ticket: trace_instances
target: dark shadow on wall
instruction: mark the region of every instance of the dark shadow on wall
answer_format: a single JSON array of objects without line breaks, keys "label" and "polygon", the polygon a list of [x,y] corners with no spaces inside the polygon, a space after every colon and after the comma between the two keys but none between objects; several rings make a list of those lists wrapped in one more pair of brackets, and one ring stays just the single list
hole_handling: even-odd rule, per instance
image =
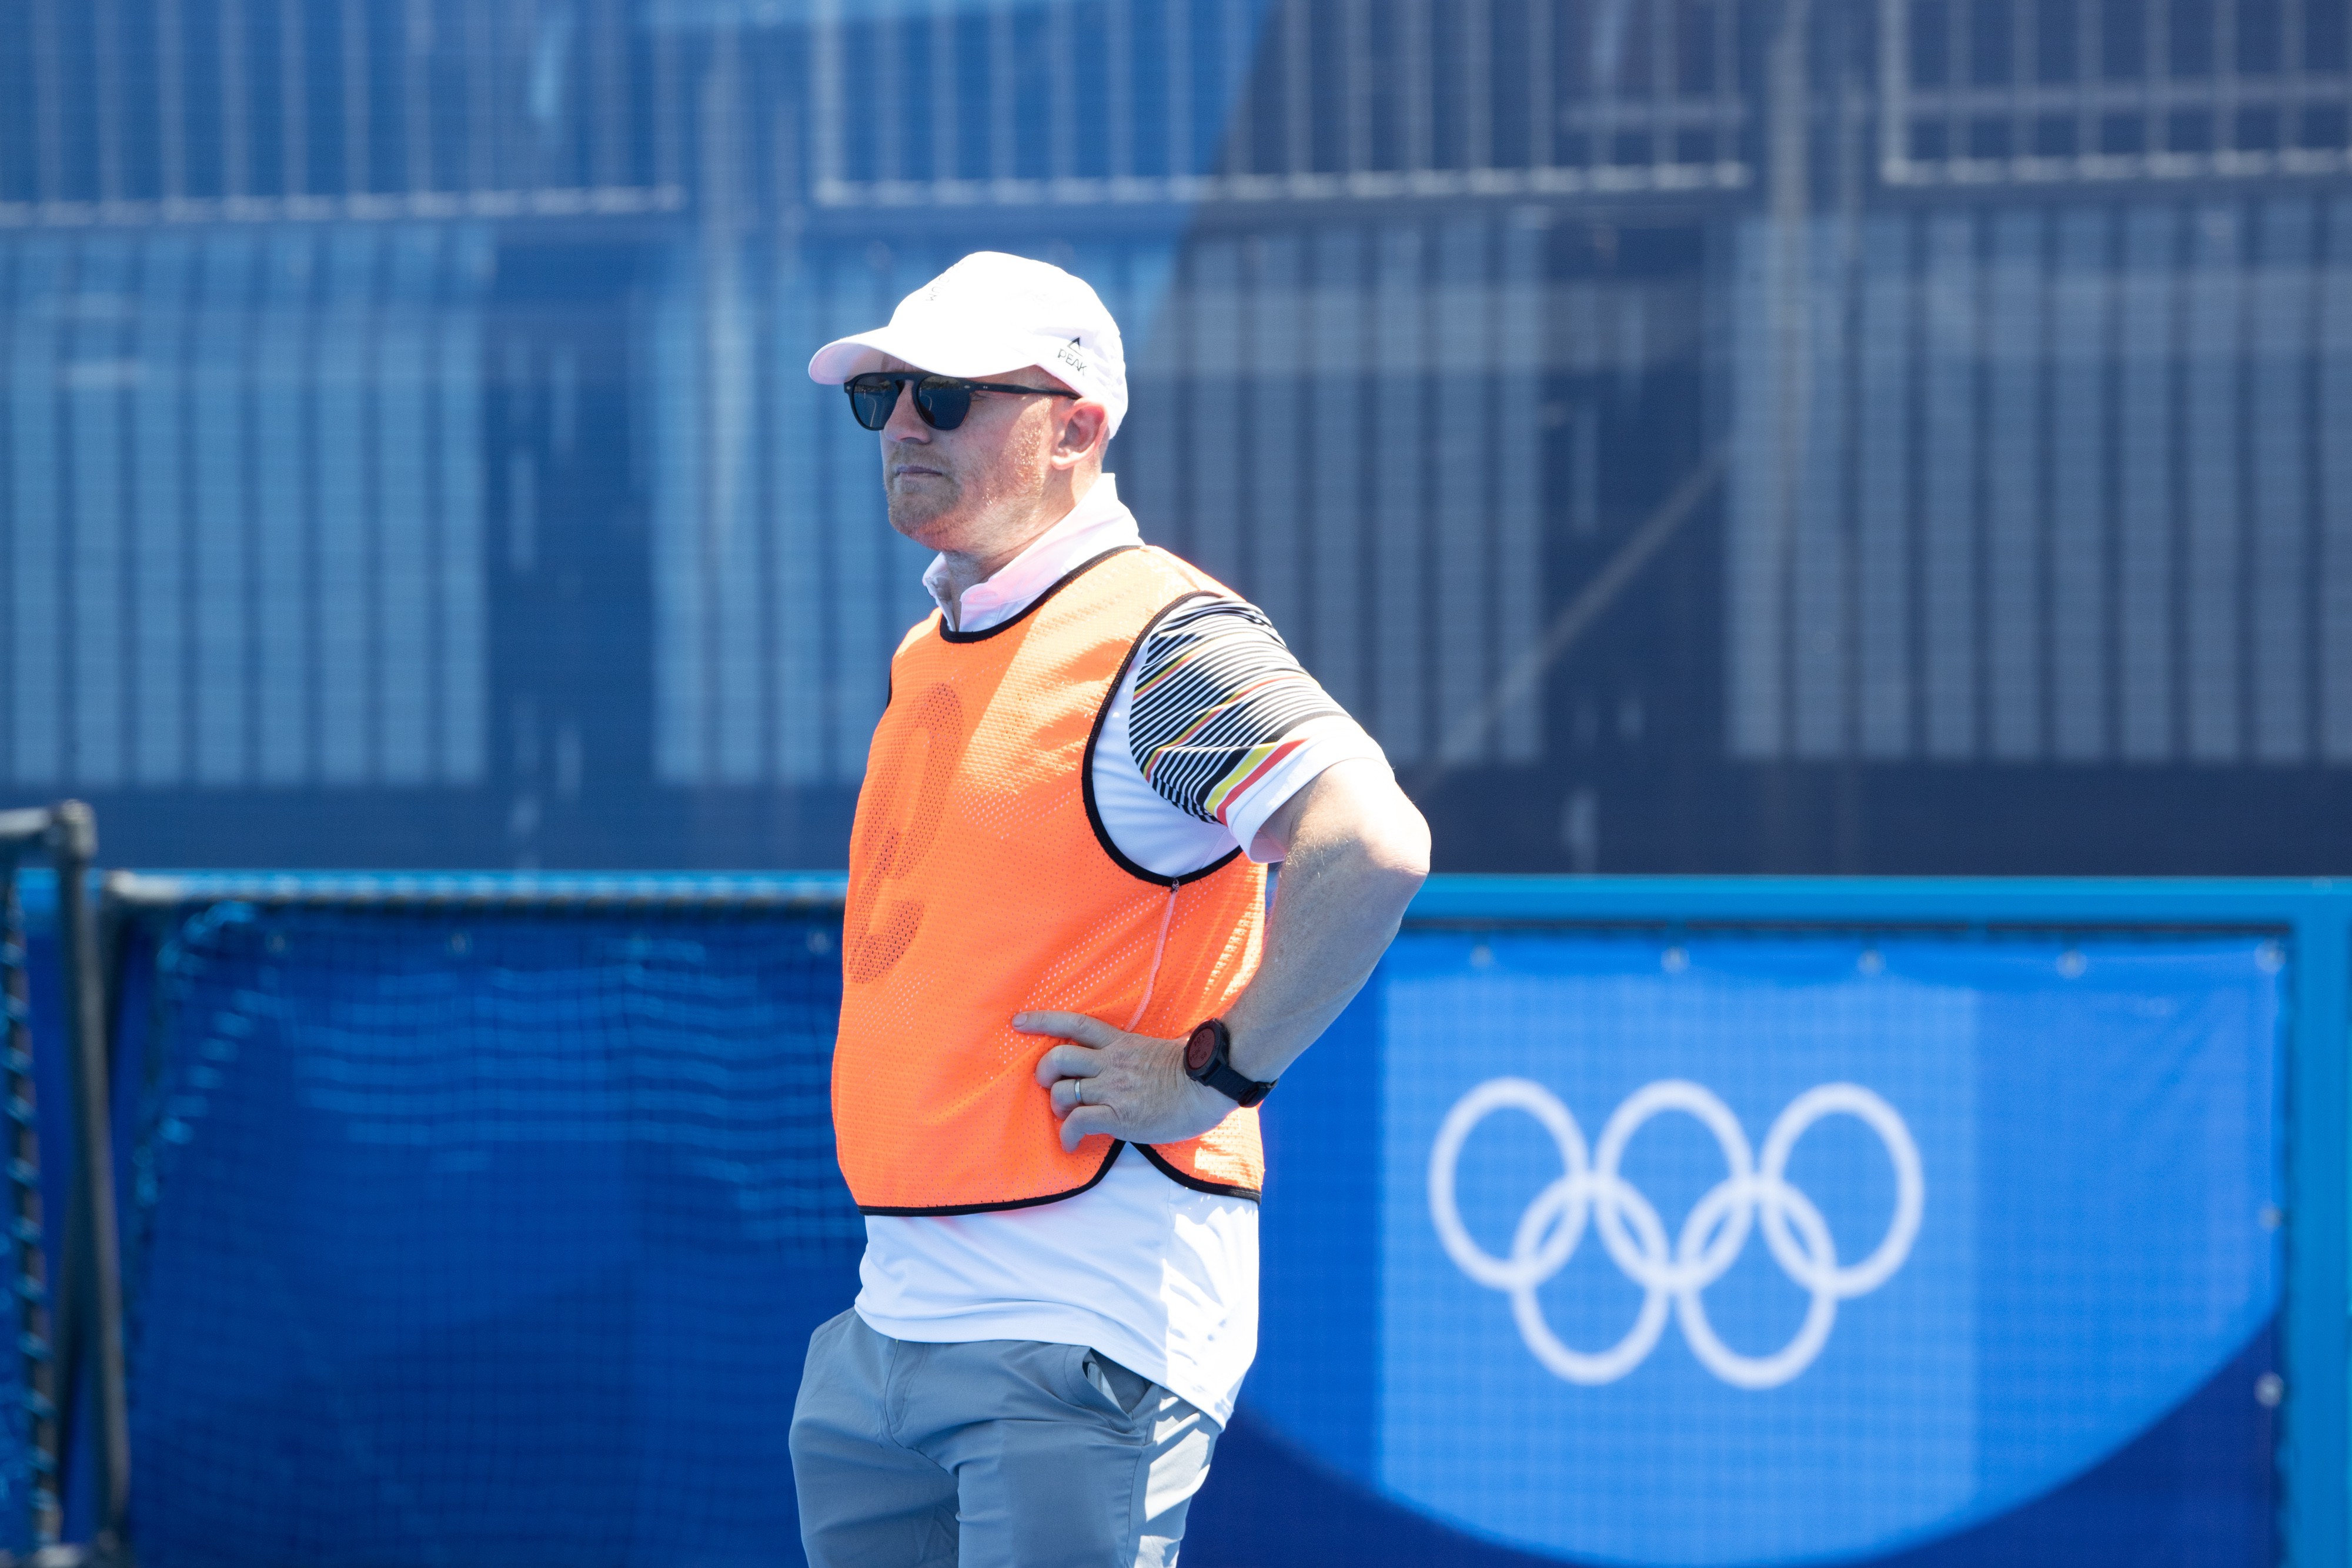
[{"label": "dark shadow on wall", "polygon": [[593,776],[576,797],[491,786],[478,789],[287,790],[276,792],[91,792],[86,796],[99,815],[104,864],[142,869],[235,868],[314,870],[827,871],[845,867],[856,789],[854,785],[693,789],[613,787]]},{"label": "dark shadow on wall", "polygon": [[2066,768],[1817,764],[1738,765],[1717,759],[1595,754],[1528,768],[1473,769],[1448,775],[1417,800],[1433,826],[1435,868],[1444,872],[1692,874],[2310,876],[2352,873],[2352,818],[2345,779],[2326,769]]}]

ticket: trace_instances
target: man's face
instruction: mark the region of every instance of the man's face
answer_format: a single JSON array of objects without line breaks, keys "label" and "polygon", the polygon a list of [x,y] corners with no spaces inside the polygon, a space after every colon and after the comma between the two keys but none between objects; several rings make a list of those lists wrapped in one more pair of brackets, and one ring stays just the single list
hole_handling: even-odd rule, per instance
[{"label": "man's face", "polygon": [[[952,431],[934,430],[919,418],[910,388],[906,388],[879,437],[889,520],[897,531],[933,550],[989,554],[999,532],[1024,526],[1034,512],[1053,467],[1051,457],[1069,400],[993,392],[974,392],[966,419]],[[1060,383],[1038,368],[1025,367],[969,379],[1047,388]],[[895,371],[918,369],[891,358],[882,367]]]}]

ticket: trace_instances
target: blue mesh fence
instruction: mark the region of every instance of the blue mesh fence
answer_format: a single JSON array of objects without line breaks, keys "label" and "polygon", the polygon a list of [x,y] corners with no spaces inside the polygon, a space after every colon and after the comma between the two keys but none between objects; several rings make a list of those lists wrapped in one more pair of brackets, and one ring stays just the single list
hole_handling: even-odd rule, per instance
[{"label": "blue mesh fence", "polygon": [[[1362,996],[1270,1103],[1263,1351],[1194,1516],[1195,1568],[1281,1562],[1629,1563],[2269,1563],[2276,1553],[2286,1240],[2284,1051],[2296,974],[2325,956],[2267,933],[1675,932],[1427,925],[1407,931]],[[834,1165],[826,1081],[838,994],[838,912],[712,898],[650,907],[208,904],[142,917],[117,989],[134,1451],[133,1539],[150,1568],[517,1563],[717,1564],[800,1561],[786,1429],[808,1331],[852,1299],[863,1230]],[[1712,1194],[1738,1202],[1693,1231]]]},{"label": "blue mesh fence", "polygon": [[838,995],[837,914],[686,908],[664,913],[406,913],[278,909],[231,902],[149,925],[153,994],[129,1014],[124,1053],[142,1086],[126,1202],[135,1486],[132,1538],[154,1568],[211,1563],[772,1563],[800,1560],[786,1430],[808,1332],[851,1300],[863,1229],[833,1162],[826,1082]]}]

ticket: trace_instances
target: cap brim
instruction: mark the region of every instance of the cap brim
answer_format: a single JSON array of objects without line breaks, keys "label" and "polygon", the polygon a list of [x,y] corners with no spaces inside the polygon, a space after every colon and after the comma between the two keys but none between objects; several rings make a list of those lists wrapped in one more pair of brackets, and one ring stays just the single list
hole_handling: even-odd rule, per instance
[{"label": "cap brim", "polygon": [[961,378],[986,377],[1034,364],[1035,343],[1025,338],[1013,342],[999,337],[978,335],[952,337],[936,332],[918,332],[887,326],[827,343],[809,361],[808,374],[813,382],[838,385],[856,375],[881,369],[884,358],[892,358],[934,374]]}]

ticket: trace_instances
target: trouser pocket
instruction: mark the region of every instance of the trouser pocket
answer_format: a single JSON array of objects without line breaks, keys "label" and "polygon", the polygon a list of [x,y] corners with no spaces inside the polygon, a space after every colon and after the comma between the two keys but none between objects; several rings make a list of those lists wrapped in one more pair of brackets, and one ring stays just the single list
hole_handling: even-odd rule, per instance
[{"label": "trouser pocket", "polygon": [[1089,1349],[1086,1353],[1082,1369],[1088,1383],[1112,1401],[1123,1415],[1133,1416],[1151,1385],[1150,1379],[1095,1350]]}]

